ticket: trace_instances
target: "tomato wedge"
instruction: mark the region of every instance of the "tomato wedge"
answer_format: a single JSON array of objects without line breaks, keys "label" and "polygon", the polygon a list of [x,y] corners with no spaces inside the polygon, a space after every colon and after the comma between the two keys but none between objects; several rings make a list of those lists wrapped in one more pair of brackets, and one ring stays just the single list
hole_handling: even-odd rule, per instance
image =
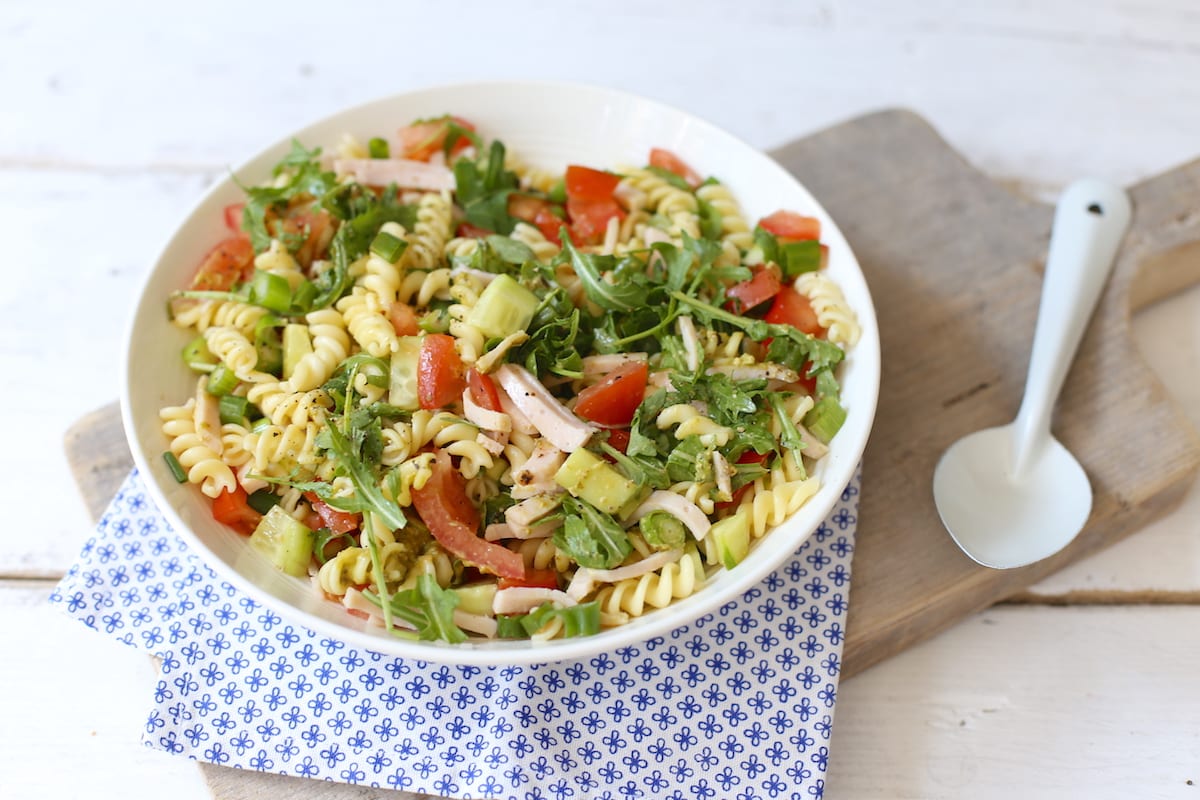
[{"label": "tomato wedge", "polygon": [[247,536],[253,533],[262,518],[261,514],[248,505],[248,493],[239,485],[232,490],[227,490],[214,499],[212,507],[212,514],[215,520],[231,527],[240,533]]},{"label": "tomato wedge", "polygon": [[388,308],[388,317],[397,336],[414,336],[420,334],[417,314],[410,304],[395,302]]},{"label": "tomato wedge", "polygon": [[473,505],[466,492],[466,482],[445,451],[438,451],[432,467],[432,475],[422,488],[412,490],[413,504],[432,535],[445,549],[468,564],[500,577],[520,581],[525,579],[526,570],[522,557],[506,548],[486,541],[478,535],[480,520],[478,509]]},{"label": "tomato wedge", "polygon": [[775,296],[774,302],[764,318],[766,322],[774,324],[788,324],[805,333],[817,336],[824,336],[825,330],[820,324],[808,298],[789,287],[783,287]]},{"label": "tomato wedge", "polygon": [[533,569],[527,568],[523,579],[500,578],[497,582],[497,589],[503,589],[517,587],[531,587],[555,589],[559,588],[557,571],[552,568]]},{"label": "tomato wedge", "polygon": [[502,408],[497,387],[491,377],[478,371],[472,367],[467,371],[467,386],[473,401],[479,406],[488,410],[500,412]]},{"label": "tomato wedge", "polygon": [[338,535],[361,528],[361,519],[359,514],[348,512],[333,508],[320,499],[314,492],[309,491],[304,493],[304,497],[310,504],[313,510],[320,518],[323,525]]},{"label": "tomato wedge", "polygon": [[625,364],[607,375],[602,381],[586,388],[580,392],[574,411],[580,416],[603,425],[616,426],[625,426],[630,424],[637,408],[643,400],[648,378],[648,367],[646,362],[639,361]]},{"label": "tomato wedge", "polygon": [[193,278],[191,286],[191,290],[229,291],[237,284],[249,279],[253,275],[254,263],[254,252],[249,240],[245,236],[238,235],[229,237],[216,245],[205,257],[199,266]]},{"label": "tomato wedge", "polygon": [[[459,117],[447,115],[440,118],[416,122],[399,130],[401,157],[409,160],[429,161],[434,154],[443,149],[450,130],[451,121],[466,130],[474,132],[475,128],[473,124]],[[460,136],[451,146],[449,156],[452,157],[468,147],[472,143],[465,137]]]},{"label": "tomato wedge", "polygon": [[743,313],[774,297],[780,290],[782,286],[779,269],[773,264],[756,266],[752,278],[737,284],[727,289],[725,307],[736,313]]},{"label": "tomato wedge", "polygon": [[461,222],[456,229],[456,236],[470,238],[483,238],[493,234],[493,231],[470,224],[466,222]]},{"label": "tomato wedge", "polygon": [[612,199],[613,193],[621,179],[618,175],[608,172],[578,165],[571,165],[566,168],[565,181],[567,197],[585,201],[599,201]]},{"label": "tomato wedge", "polygon": [[324,254],[332,239],[334,232],[332,219],[329,213],[323,210],[290,210],[286,217],[280,221],[279,227],[286,236],[291,237],[303,238],[303,243],[293,254],[296,260],[301,266],[308,268],[314,260]]},{"label": "tomato wedge", "polygon": [[243,203],[233,203],[225,206],[224,211],[224,221],[227,228],[231,233],[237,234],[241,234],[241,225],[245,204]]},{"label": "tomato wedge", "polygon": [[615,449],[623,453],[626,453],[630,440],[630,433],[626,430],[618,428],[609,430],[608,444]]},{"label": "tomato wedge", "polygon": [[820,223],[818,219],[785,210],[779,210],[759,221],[760,227],[779,238],[786,241],[815,240],[820,238]]},{"label": "tomato wedge", "polygon": [[418,398],[421,408],[426,409],[440,408],[459,399],[466,385],[464,366],[455,349],[453,337],[445,334],[429,334],[423,338],[418,359]]},{"label": "tomato wedge", "polygon": [[660,148],[652,148],[649,157],[650,165],[667,170],[682,178],[694,189],[702,183],[701,177],[690,166],[671,151]]}]

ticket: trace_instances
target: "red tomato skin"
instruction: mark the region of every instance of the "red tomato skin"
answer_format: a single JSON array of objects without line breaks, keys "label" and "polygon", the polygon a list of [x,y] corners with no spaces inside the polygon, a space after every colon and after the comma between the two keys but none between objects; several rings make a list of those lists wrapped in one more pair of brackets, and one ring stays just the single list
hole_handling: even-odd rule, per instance
[{"label": "red tomato skin", "polygon": [[416,313],[412,307],[405,303],[395,302],[388,308],[388,318],[397,336],[413,336],[421,334]]},{"label": "red tomato skin", "polygon": [[225,206],[224,211],[224,221],[227,228],[231,233],[238,234],[242,233],[241,226],[245,204],[243,203],[233,203]]},{"label": "red tomato skin", "polygon": [[448,551],[481,570],[511,580],[524,580],[526,571],[522,557],[506,548],[486,541],[478,536],[480,521],[479,512],[466,494],[466,482],[445,451],[438,451],[432,469],[433,474],[422,488],[413,488],[413,504],[435,539]]},{"label": "red tomato skin", "polygon": [[626,213],[614,199],[600,200],[584,200],[568,197],[567,212],[570,223],[570,232],[574,243],[595,244],[601,240],[606,232],[609,220],[614,217],[623,219]]},{"label": "red tomato skin", "polygon": [[335,533],[340,534],[359,529],[361,525],[360,515],[335,509],[324,502],[313,492],[304,492],[304,497],[310,504],[314,512],[319,516],[323,526],[328,528]]},{"label": "red tomato skin", "polygon": [[249,279],[253,275],[254,250],[246,236],[238,235],[223,240],[205,255],[194,275],[190,288],[194,290],[229,291],[236,285]]},{"label": "red tomato skin", "polygon": [[473,238],[484,238],[493,234],[493,231],[479,227],[467,222],[461,222],[456,229],[456,235],[460,237]]},{"label": "red tomato skin", "polygon": [[755,268],[753,277],[729,288],[726,292],[727,300],[724,306],[735,313],[744,313],[777,295],[782,287],[781,278],[778,268],[772,263]]},{"label": "red tomato skin", "polygon": [[428,334],[423,338],[418,361],[418,398],[421,408],[429,410],[440,408],[460,398],[466,386],[464,366],[455,349],[453,337],[445,334]]},{"label": "red tomato skin", "polygon": [[[415,123],[399,130],[401,149],[400,157],[411,160],[428,161],[434,154],[442,149],[449,131],[448,121],[452,120],[464,129],[474,132],[475,128],[473,124],[459,117],[448,115],[442,118]],[[450,157],[454,156],[471,144],[465,137],[461,137],[451,146]]]},{"label": "red tomato skin", "polygon": [[535,226],[547,240],[554,242],[558,241],[559,230],[566,222],[553,212],[555,206],[544,199],[523,194],[514,193],[509,197],[507,210],[509,215]]},{"label": "red tomato skin", "polygon": [[632,420],[637,408],[643,400],[648,377],[648,365],[644,362],[633,362],[624,365],[610,373],[600,382],[584,389],[580,393],[574,409],[577,415],[602,425],[627,426]]},{"label": "red tomato skin", "polygon": [[598,201],[612,199],[613,193],[620,181],[620,176],[607,172],[579,165],[571,165],[566,168],[565,181],[565,187],[568,198],[586,201]]},{"label": "red tomato skin", "polygon": [[760,227],[779,238],[786,241],[816,240],[820,238],[820,223],[817,218],[801,215],[795,212],[784,210],[779,210],[759,221]]},{"label": "red tomato skin", "polygon": [[807,297],[797,292],[789,286],[781,289],[775,296],[774,302],[764,318],[766,322],[774,324],[788,324],[807,334],[818,336],[824,335],[825,330],[820,324],[810,302]]},{"label": "red tomato skin", "polygon": [[526,567],[524,579],[519,580],[501,577],[497,582],[497,588],[502,590],[507,588],[520,587],[531,587],[555,589],[559,589],[558,574],[554,568],[533,569]]},{"label": "red tomato skin", "polygon": [[247,536],[251,535],[262,518],[261,514],[249,506],[247,492],[239,485],[232,490],[227,490],[213,500],[212,511],[214,519],[233,528],[240,533]]},{"label": "red tomato skin", "polygon": [[671,151],[661,148],[652,148],[649,155],[649,165],[668,170],[682,178],[694,189],[702,183],[702,179],[690,166]]},{"label": "red tomato skin", "polygon": [[503,410],[499,397],[499,393],[494,381],[487,375],[479,372],[473,367],[467,371],[467,387],[470,392],[472,400],[479,406],[488,410],[499,412]]},{"label": "red tomato skin", "polygon": [[626,453],[630,440],[630,432],[623,429],[618,428],[609,430],[608,444],[615,449],[623,453]]}]

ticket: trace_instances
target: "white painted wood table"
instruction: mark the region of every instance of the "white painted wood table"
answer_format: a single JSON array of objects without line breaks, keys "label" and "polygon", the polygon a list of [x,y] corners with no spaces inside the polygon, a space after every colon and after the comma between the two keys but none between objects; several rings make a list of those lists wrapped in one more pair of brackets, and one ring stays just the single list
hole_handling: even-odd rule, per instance
[{"label": "white painted wood table", "polygon": [[[10,511],[0,563],[3,717],[0,727],[0,797],[208,797],[195,765],[138,745],[153,674],[145,658],[81,629],[44,602],[90,530],[62,456],[61,435],[74,420],[117,396],[124,323],[143,275],[173,227],[213,178],[278,135],[345,105],[423,85],[489,78],[553,78],[609,84],[692,110],[765,149],[870,109],[903,104],[922,114],[983,170],[1044,197],[1075,176],[1094,175],[1129,183],[1200,155],[1200,16],[1192,0],[892,4],[885,1],[608,2],[583,9],[535,0],[444,5],[202,3],[176,12],[153,2],[104,4],[9,0],[0,5],[0,212],[5,231],[0,303],[0,366],[9,410],[4,481]],[[1200,491],[1194,490],[1179,510],[1150,529],[927,642],[842,684],[826,796],[837,798],[1200,797]],[[1147,357],[1194,422],[1200,425],[1200,292],[1193,289],[1141,314],[1135,329]]]}]

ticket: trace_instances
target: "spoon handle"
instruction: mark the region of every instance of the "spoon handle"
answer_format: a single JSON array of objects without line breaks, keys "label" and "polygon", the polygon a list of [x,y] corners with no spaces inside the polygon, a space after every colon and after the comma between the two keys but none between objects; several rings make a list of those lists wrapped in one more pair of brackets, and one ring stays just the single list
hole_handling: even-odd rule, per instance
[{"label": "spoon handle", "polygon": [[1129,225],[1131,210],[1129,199],[1123,190],[1105,182],[1089,179],[1075,182],[1065,189],[1058,202],[1054,219],[1024,397],[1015,422],[1011,474],[1021,477],[1035,448],[1049,437],[1051,413],[1087,324],[1110,273],[1118,247]]}]

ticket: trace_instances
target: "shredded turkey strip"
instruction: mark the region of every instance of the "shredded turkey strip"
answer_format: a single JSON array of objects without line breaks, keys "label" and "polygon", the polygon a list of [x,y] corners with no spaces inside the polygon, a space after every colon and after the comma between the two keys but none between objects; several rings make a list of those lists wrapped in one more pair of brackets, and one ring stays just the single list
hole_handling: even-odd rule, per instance
[{"label": "shredded turkey strip", "polygon": [[547,602],[553,603],[557,606],[564,608],[577,605],[577,601],[564,592],[559,590],[539,587],[513,587],[497,591],[493,601],[493,613],[498,614],[525,614]]},{"label": "shredded turkey strip", "polygon": [[460,629],[480,634],[488,638],[494,638],[498,627],[495,618],[474,614],[455,609],[453,613],[453,621]]},{"label": "shredded turkey strip", "polygon": [[487,525],[484,532],[484,538],[488,541],[497,541],[507,539],[518,539],[522,540],[546,538],[553,534],[562,524],[561,518],[550,519],[531,526],[519,526],[515,528],[507,523],[495,523]]},{"label": "shredded turkey strip", "polygon": [[732,499],[732,488],[731,479],[734,472],[724,455],[719,450],[712,450],[712,456],[713,468],[718,492],[723,500],[728,501]]},{"label": "shredded turkey strip", "polygon": [[507,523],[515,532],[528,531],[533,524],[557,508],[561,503],[561,498],[551,495],[537,495],[509,507],[505,511],[505,518]]},{"label": "shredded turkey strip", "polygon": [[529,457],[513,474],[513,483],[512,494],[514,498],[520,500],[540,494],[555,494],[563,490],[554,480],[554,476],[565,460],[567,455],[545,439],[538,439]]},{"label": "shredded turkey strip", "polygon": [[712,525],[706,514],[698,506],[679,494],[663,490],[655,490],[633,513],[627,520],[627,524],[632,524],[653,511],[663,511],[679,519],[692,533],[697,540],[703,540]]},{"label": "shredded turkey strip", "polygon": [[648,358],[648,353],[637,352],[633,353],[605,354],[587,356],[582,359],[582,371],[585,378],[595,378],[604,376],[629,363],[647,362]]},{"label": "shredded turkey strip", "polygon": [[456,185],[453,173],[444,166],[404,159],[336,159],[333,164],[335,172],[339,175],[353,174],[359,183],[372,186],[386,186],[393,183],[399,188],[431,191],[454,190]]},{"label": "shredded turkey strip", "polygon": [[647,574],[679,560],[683,554],[682,548],[657,552],[631,565],[607,570],[582,567],[577,570],[565,592],[577,602],[590,594],[596,583],[614,583]]},{"label": "shredded turkey strip", "polygon": [[526,369],[518,365],[507,363],[498,368],[495,373],[496,378],[514,404],[542,435],[562,451],[569,453],[584,446],[595,430],[575,416],[564,406]]},{"label": "shredded turkey strip", "polygon": [[681,315],[677,321],[677,327],[682,339],[686,355],[688,368],[693,371],[697,370],[700,362],[700,346],[699,337],[692,318],[686,315]]},{"label": "shredded turkey strip", "polygon": [[528,435],[534,435],[538,433],[537,429],[517,406],[501,385],[496,385],[502,409],[511,419],[513,431]]},{"label": "shredded turkey strip", "polygon": [[480,428],[487,431],[508,432],[512,431],[512,420],[507,414],[484,408],[474,402],[469,389],[464,389],[462,396],[462,401],[466,418]]},{"label": "shredded turkey strip", "polygon": [[797,372],[780,364],[769,362],[742,366],[730,365],[713,366],[707,370],[707,374],[723,373],[736,381],[743,381],[765,379],[771,379],[778,380],[784,383],[793,383],[799,380],[799,376]]}]

